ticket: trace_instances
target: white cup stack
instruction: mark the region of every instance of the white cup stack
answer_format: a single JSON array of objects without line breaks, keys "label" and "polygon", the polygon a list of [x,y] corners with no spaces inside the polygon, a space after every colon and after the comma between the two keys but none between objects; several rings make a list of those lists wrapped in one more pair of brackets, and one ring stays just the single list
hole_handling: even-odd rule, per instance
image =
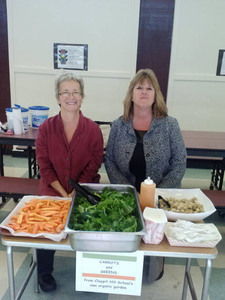
[{"label": "white cup stack", "polygon": [[13,112],[13,119],[14,127],[13,125],[14,134],[18,135],[24,133],[23,122],[21,111],[21,109],[20,108],[16,109],[14,107]]}]

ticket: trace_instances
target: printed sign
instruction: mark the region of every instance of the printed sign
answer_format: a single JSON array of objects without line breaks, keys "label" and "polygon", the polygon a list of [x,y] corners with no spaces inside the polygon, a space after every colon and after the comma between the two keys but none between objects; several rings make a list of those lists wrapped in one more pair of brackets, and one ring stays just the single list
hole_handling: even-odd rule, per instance
[{"label": "printed sign", "polygon": [[87,70],[88,68],[87,64],[88,56],[88,45],[84,44],[60,44],[54,43],[53,47],[54,49],[54,68],[57,69],[64,69]]},{"label": "printed sign", "polygon": [[217,67],[217,71],[216,75],[219,76],[225,76],[225,50],[221,50],[223,49],[219,50],[218,60]]},{"label": "printed sign", "polygon": [[134,295],[139,296],[141,295],[143,260],[143,252],[138,251],[130,253],[100,252],[84,252],[76,251],[76,291],[85,291],[116,294]]}]

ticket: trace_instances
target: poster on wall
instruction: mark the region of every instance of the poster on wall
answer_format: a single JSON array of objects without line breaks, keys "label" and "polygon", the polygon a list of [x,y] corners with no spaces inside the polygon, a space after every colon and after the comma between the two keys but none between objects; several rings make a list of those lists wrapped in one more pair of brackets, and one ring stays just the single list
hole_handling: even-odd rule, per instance
[{"label": "poster on wall", "polygon": [[86,44],[71,44],[55,43],[53,44],[54,60],[54,69],[64,69],[79,70],[83,70],[87,71],[88,69],[88,45]]},{"label": "poster on wall", "polygon": [[225,50],[219,50],[218,61],[217,67],[217,71],[216,75],[219,76],[225,76]]}]

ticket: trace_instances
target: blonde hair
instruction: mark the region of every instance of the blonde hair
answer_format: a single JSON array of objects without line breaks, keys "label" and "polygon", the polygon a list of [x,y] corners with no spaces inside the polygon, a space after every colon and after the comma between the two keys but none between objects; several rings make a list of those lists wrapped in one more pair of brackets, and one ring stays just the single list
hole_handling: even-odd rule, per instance
[{"label": "blonde hair", "polygon": [[140,83],[144,83],[142,82],[147,79],[152,85],[155,91],[155,100],[152,106],[153,115],[155,118],[159,118],[167,116],[168,110],[164,101],[164,98],[160,89],[160,87],[157,78],[154,73],[151,69],[143,69],[139,70],[131,81],[125,98],[123,104],[124,102],[124,114],[123,116],[126,122],[127,122],[132,118],[133,114],[133,104],[132,100],[133,90],[136,84]]}]

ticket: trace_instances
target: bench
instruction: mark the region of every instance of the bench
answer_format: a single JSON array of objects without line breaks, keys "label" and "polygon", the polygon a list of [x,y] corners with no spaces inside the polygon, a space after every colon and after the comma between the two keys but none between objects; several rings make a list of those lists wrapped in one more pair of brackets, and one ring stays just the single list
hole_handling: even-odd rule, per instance
[{"label": "bench", "polygon": [[[29,178],[40,178],[39,173],[39,168],[36,159],[36,147],[34,146],[16,146],[16,150],[22,151],[28,158],[28,166]],[[15,155],[13,151],[12,153],[12,157]]]},{"label": "bench", "polygon": [[221,217],[224,217],[225,215],[225,191],[217,190],[202,190],[203,193],[211,200],[218,212]]},{"label": "bench", "polygon": [[222,190],[224,177],[225,167],[225,158],[217,157],[203,157],[191,156],[187,156],[187,168],[209,169],[211,169],[212,170],[211,175],[210,189],[213,190],[214,188],[218,190]]},{"label": "bench", "polygon": [[6,198],[13,198],[16,203],[20,197],[21,198],[26,195],[38,195],[39,179],[24,178],[12,177],[8,177],[0,176],[0,197],[2,197],[2,202],[0,205],[0,207],[6,204]]}]

